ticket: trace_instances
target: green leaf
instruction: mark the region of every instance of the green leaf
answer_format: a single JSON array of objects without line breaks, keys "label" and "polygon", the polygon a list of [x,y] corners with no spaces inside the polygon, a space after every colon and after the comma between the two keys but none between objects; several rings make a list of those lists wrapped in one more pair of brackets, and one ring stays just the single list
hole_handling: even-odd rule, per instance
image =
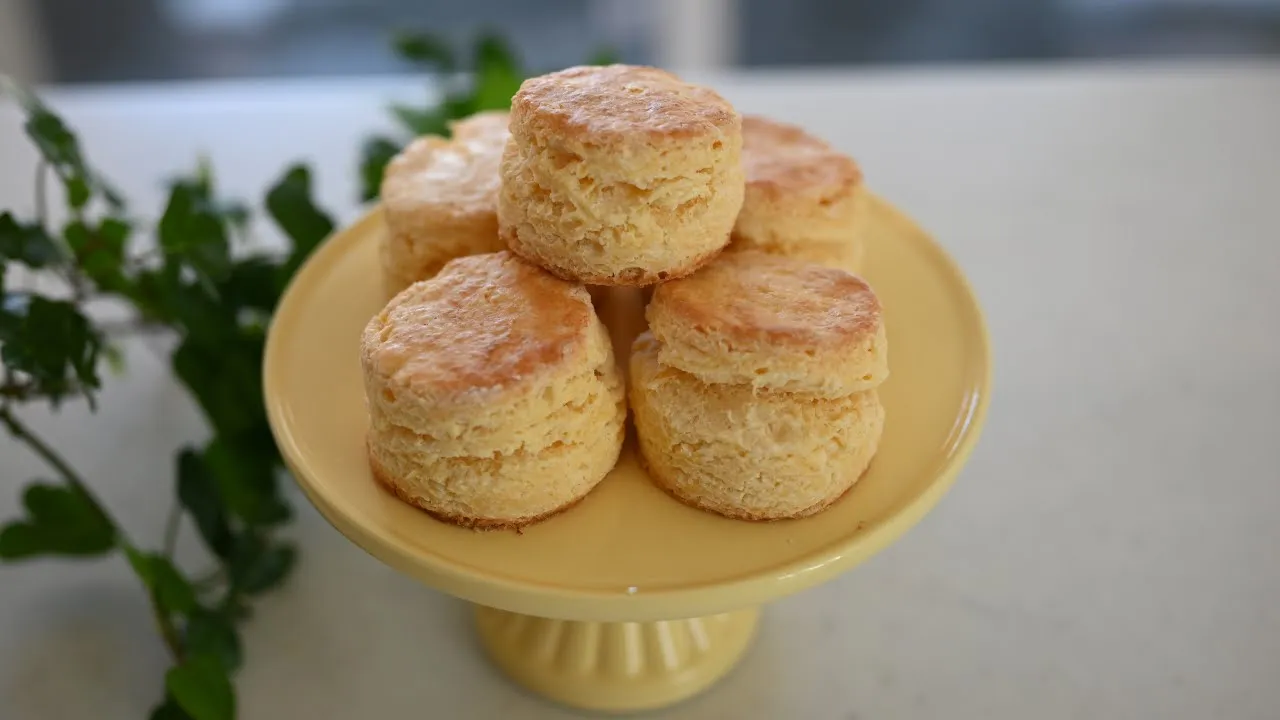
[{"label": "green leaf", "polygon": [[165,701],[154,709],[149,717],[149,720],[191,720],[191,716],[186,713],[172,698],[166,698]]},{"label": "green leaf", "polygon": [[228,617],[204,608],[197,608],[191,615],[185,627],[184,650],[190,654],[213,657],[217,659],[229,674],[240,667],[242,660],[242,652],[240,642],[233,623]]},{"label": "green leaf", "polygon": [[236,712],[234,689],[222,664],[218,659],[204,655],[190,655],[179,665],[172,668],[166,674],[165,683],[166,689],[180,707],[195,720],[233,720]]},{"label": "green leaf", "polygon": [[236,310],[255,310],[267,314],[273,311],[287,280],[282,267],[274,258],[255,256],[242,259],[235,262],[227,279],[217,287],[222,303]]},{"label": "green leaf", "polygon": [[25,106],[28,113],[24,129],[44,160],[57,168],[65,168],[78,169],[84,165],[77,138],[70,131],[60,117],[52,112],[32,94]]},{"label": "green leaf", "polygon": [[180,289],[181,281],[177,274],[155,269],[142,269],[136,273],[128,297],[144,320],[173,325],[178,323],[171,304],[173,295]]},{"label": "green leaf", "polygon": [[107,344],[102,349],[101,354],[108,368],[114,375],[118,376],[123,374],[126,367],[125,358],[122,350],[117,345]]},{"label": "green leaf", "polygon": [[135,573],[147,588],[151,589],[154,584],[154,570],[149,555],[130,547],[126,547],[125,550],[126,557]]},{"label": "green leaf", "polygon": [[243,231],[251,215],[249,208],[244,203],[234,200],[228,200],[215,197],[215,179],[213,167],[207,156],[201,155],[197,161],[195,171],[190,176],[174,178],[171,182],[171,186],[185,185],[198,200],[202,208],[225,224],[238,231]]},{"label": "green leaf", "polygon": [[247,594],[252,595],[259,594],[277,586],[288,576],[296,561],[296,550],[292,545],[280,544],[265,549],[247,559],[238,569],[237,587]]},{"label": "green leaf", "polygon": [[[463,119],[468,117],[475,113],[477,108],[473,92],[445,97],[441,104],[441,111],[447,122]],[[445,136],[452,137],[452,127],[449,127]]]},{"label": "green leaf", "polygon": [[75,209],[81,209],[87,204],[91,196],[90,186],[85,172],[81,171],[67,177],[64,184],[68,197],[68,203]]},{"label": "green leaf", "polygon": [[110,183],[100,176],[95,176],[96,185],[111,211],[117,213],[123,213],[126,204],[122,195]]},{"label": "green leaf", "polygon": [[36,482],[27,486],[22,497],[27,513],[27,518],[10,522],[0,530],[0,559],[15,560],[44,555],[83,557],[102,555],[115,547],[116,533],[110,520],[93,499],[73,487]]},{"label": "green leaf", "polygon": [[282,178],[271,188],[266,197],[266,207],[277,224],[293,242],[293,248],[288,264],[290,268],[296,269],[324,239],[328,237],[334,229],[333,220],[316,206],[311,197],[312,189],[310,169],[303,165],[295,165],[288,169]]},{"label": "green leaf", "polygon": [[273,466],[261,452],[249,447],[236,447],[222,437],[218,437],[206,447],[203,456],[204,463],[216,483],[218,493],[231,513],[252,525],[271,525],[286,521],[291,515],[289,508],[280,497]]},{"label": "green leaf", "polygon": [[242,596],[233,594],[226,596],[222,610],[227,616],[238,622],[247,620],[252,617],[252,608],[245,600]]},{"label": "green leaf", "polygon": [[422,33],[400,33],[393,37],[393,47],[397,55],[408,61],[433,66],[444,72],[452,72],[456,67],[457,63],[453,50],[446,42],[434,36]]},{"label": "green leaf", "polygon": [[212,198],[214,190],[214,182],[213,167],[207,155],[201,154],[197,158],[195,172],[187,178],[177,178],[174,183],[189,183],[196,194],[207,200]]},{"label": "green leaf", "polygon": [[23,128],[36,147],[43,159],[52,166],[62,181],[67,194],[67,200],[73,209],[79,210],[85,207],[91,197],[94,184],[92,175],[87,168],[76,137],[59,117],[42,104],[34,95],[26,92],[23,96],[23,104],[28,114]]},{"label": "green leaf", "polygon": [[189,336],[180,343],[171,358],[174,372],[194,396],[217,435],[227,438],[238,438],[257,431],[267,429],[265,411],[261,401],[261,354],[264,342],[263,337],[238,333],[233,325],[206,339]]},{"label": "green leaf", "polygon": [[173,265],[157,270],[146,270],[138,273],[129,294],[145,319],[173,325],[190,340],[211,347],[217,347],[233,341],[236,331],[236,309],[227,305],[219,295],[218,290],[230,277],[223,278],[221,282],[212,282],[207,278],[186,280]]},{"label": "green leaf", "polygon": [[64,185],[68,202],[74,210],[82,210],[91,198],[94,191],[98,191],[113,209],[120,210],[124,203],[118,192],[91,171],[86,164],[77,139],[58,115],[54,113],[33,93],[0,76],[0,89],[13,96],[26,113],[24,130],[35,146],[43,160],[52,167]]},{"label": "green leaf", "polygon": [[53,238],[37,223],[24,224],[17,221],[11,213],[5,212],[0,215],[0,257],[22,263],[32,269],[39,269],[53,265],[62,260],[63,256]]},{"label": "green leaf", "polygon": [[118,218],[106,217],[94,227],[79,220],[69,223],[64,230],[63,235],[82,271],[103,290],[116,293],[125,289],[126,281],[123,273],[126,243],[132,228],[127,222]]},{"label": "green leaf", "polygon": [[252,214],[250,208],[243,203],[236,201],[223,201],[217,204],[217,213],[223,216],[225,220],[232,229],[242,237],[246,236],[248,232],[248,227]]},{"label": "green leaf", "polygon": [[229,245],[224,217],[215,212],[202,181],[181,181],[174,184],[163,215],[158,226],[159,247],[165,252],[167,263],[192,269],[208,289],[225,277],[231,266]]},{"label": "green leaf", "polygon": [[29,375],[38,394],[47,395],[55,402],[76,391],[82,392],[92,401],[92,391],[100,386],[97,363],[103,344],[102,337],[73,303],[36,296],[11,295],[4,296],[4,304],[0,308],[0,362],[9,369]]},{"label": "green leaf", "polygon": [[161,606],[166,608],[177,614],[188,614],[194,606],[196,599],[194,590],[189,581],[168,561],[158,556],[156,566],[156,590]]},{"label": "green leaf", "polygon": [[436,135],[444,137],[449,137],[450,133],[446,116],[439,109],[431,108],[417,108],[399,104],[393,104],[390,108],[393,115],[409,133],[415,136],[428,135]]},{"label": "green leaf", "polygon": [[597,48],[584,64],[595,66],[600,66],[616,64],[621,62],[621,58],[615,49],[607,47]]},{"label": "green leaf", "polygon": [[512,97],[519,89],[524,78],[514,51],[510,47],[500,36],[491,34],[481,37],[477,44],[473,112],[506,109],[510,107]]},{"label": "green leaf", "polygon": [[232,535],[218,490],[212,477],[205,467],[202,457],[190,448],[184,448],[177,456],[177,496],[181,505],[191,516],[202,539],[213,554],[221,558],[227,558],[232,549]]},{"label": "green leaf", "polygon": [[366,202],[379,196],[385,167],[400,150],[401,146],[386,138],[380,137],[373,137],[365,141],[361,149],[360,171],[361,183],[361,201]]},{"label": "green leaf", "polygon": [[159,607],[169,613],[183,615],[190,613],[196,606],[196,597],[194,589],[190,583],[168,559],[157,553],[145,553],[130,547],[125,547],[126,555],[134,571],[152,593]]}]

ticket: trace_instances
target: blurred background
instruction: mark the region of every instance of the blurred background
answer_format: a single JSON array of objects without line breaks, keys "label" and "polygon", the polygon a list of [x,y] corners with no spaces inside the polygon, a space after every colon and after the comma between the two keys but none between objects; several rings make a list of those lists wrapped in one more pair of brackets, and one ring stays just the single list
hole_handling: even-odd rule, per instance
[{"label": "blurred background", "polygon": [[465,0],[0,0],[0,69],[27,82],[72,83],[399,73],[410,69],[394,56],[386,39],[392,30],[428,30],[450,38],[466,38],[483,29],[496,29],[511,39],[531,68],[551,68],[577,63],[601,46],[612,47],[626,61],[684,69],[871,64],[979,62],[1035,59],[1280,54],[1280,0]]}]

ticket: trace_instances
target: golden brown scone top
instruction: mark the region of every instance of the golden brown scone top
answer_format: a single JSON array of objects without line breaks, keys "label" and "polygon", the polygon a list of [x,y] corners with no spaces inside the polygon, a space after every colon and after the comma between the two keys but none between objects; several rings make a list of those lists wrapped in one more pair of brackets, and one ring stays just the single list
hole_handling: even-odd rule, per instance
[{"label": "golden brown scone top", "polygon": [[498,391],[536,384],[540,378],[589,352],[589,327],[594,313],[586,288],[561,280],[505,251],[453,259],[432,279],[416,283],[395,297],[366,328],[362,345],[366,366],[416,395],[441,402],[464,401],[478,391]]},{"label": "golden brown scone top", "polygon": [[509,113],[504,110],[481,111],[464,118],[450,122],[449,126],[454,140],[494,139],[504,142],[508,134]]},{"label": "golden brown scone top", "polygon": [[433,208],[450,214],[494,213],[500,181],[498,168],[508,135],[505,112],[477,114],[453,125],[454,138],[448,139],[437,136],[426,136],[416,139],[388,164],[381,188],[381,202],[392,208]]},{"label": "golden brown scone top", "polygon": [[615,64],[607,66],[579,66],[526,80],[512,100],[512,125],[524,123],[555,133],[621,139],[626,137],[669,138],[693,137],[720,133],[739,124],[741,119],[730,103],[712,90],[684,82],[671,73],[652,67]]},{"label": "golden brown scone top", "polygon": [[678,323],[684,330],[718,338],[731,350],[736,345],[761,347],[830,349],[860,345],[881,328],[881,308],[878,298],[866,282],[850,273],[791,258],[750,251],[724,255],[692,276],[658,286],[649,310],[661,310],[670,322]]},{"label": "golden brown scone top", "polygon": [[748,192],[760,192],[776,195],[815,194],[826,196],[850,190],[861,182],[862,174],[858,165],[851,157],[834,149],[826,142],[808,133],[800,127],[757,116],[748,115],[743,117],[743,160]]}]

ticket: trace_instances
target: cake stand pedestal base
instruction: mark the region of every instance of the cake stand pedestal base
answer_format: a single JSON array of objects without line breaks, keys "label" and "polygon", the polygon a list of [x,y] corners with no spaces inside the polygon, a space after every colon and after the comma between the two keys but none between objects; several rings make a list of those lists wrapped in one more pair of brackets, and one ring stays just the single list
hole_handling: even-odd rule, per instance
[{"label": "cake stand pedestal base", "polygon": [[562,704],[595,711],[628,712],[662,708],[696,695],[726,675],[741,659],[754,636],[760,612],[757,608],[695,618],[648,622],[598,622],[555,620],[474,606],[480,639],[491,660],[517,683],[534,692]]}]

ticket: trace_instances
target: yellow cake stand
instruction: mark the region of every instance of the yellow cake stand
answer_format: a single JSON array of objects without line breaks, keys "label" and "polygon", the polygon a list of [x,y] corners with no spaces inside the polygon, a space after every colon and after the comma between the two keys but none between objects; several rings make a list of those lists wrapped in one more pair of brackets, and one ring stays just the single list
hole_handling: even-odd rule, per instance
[{"label": "yellow cake stand", "polygon": [[[358,338],[365,323],[383,304],[376,247],[384,227],[377,211],[329,239],[297,274],[275,313],[265,354],[266,404],[280,449],[307,496],[335,527],[373,556],[435,588],[473,603],[479,636],[492,661],[518,684],[563,704],[600,711],[633,711],[667,706],[704,690],[730,671],[750,646],[762,604],[825,582],[852,568],[891,543],[925,515],[951,485],[977,440],[989,398],[990,355],[984,322],[971,290],[953,262],[927,235],[885,202],[875,199],[865,273],[882,300],[890,346],[891,377],[881,388],[888,419],[881,447],[871,468],[850,493],[819,515],[804,520],[758,523],[729,520],[684,506],[653,486],[638,464],[630,439],[615,470],[578,506],[522,532],[475,532],[439,522],[385,492],[370,476],[363,445],[367,419],[358,356]],[[639,292],[615,290],[594,295],[618,347],[624,349],[643,323]]]}]

